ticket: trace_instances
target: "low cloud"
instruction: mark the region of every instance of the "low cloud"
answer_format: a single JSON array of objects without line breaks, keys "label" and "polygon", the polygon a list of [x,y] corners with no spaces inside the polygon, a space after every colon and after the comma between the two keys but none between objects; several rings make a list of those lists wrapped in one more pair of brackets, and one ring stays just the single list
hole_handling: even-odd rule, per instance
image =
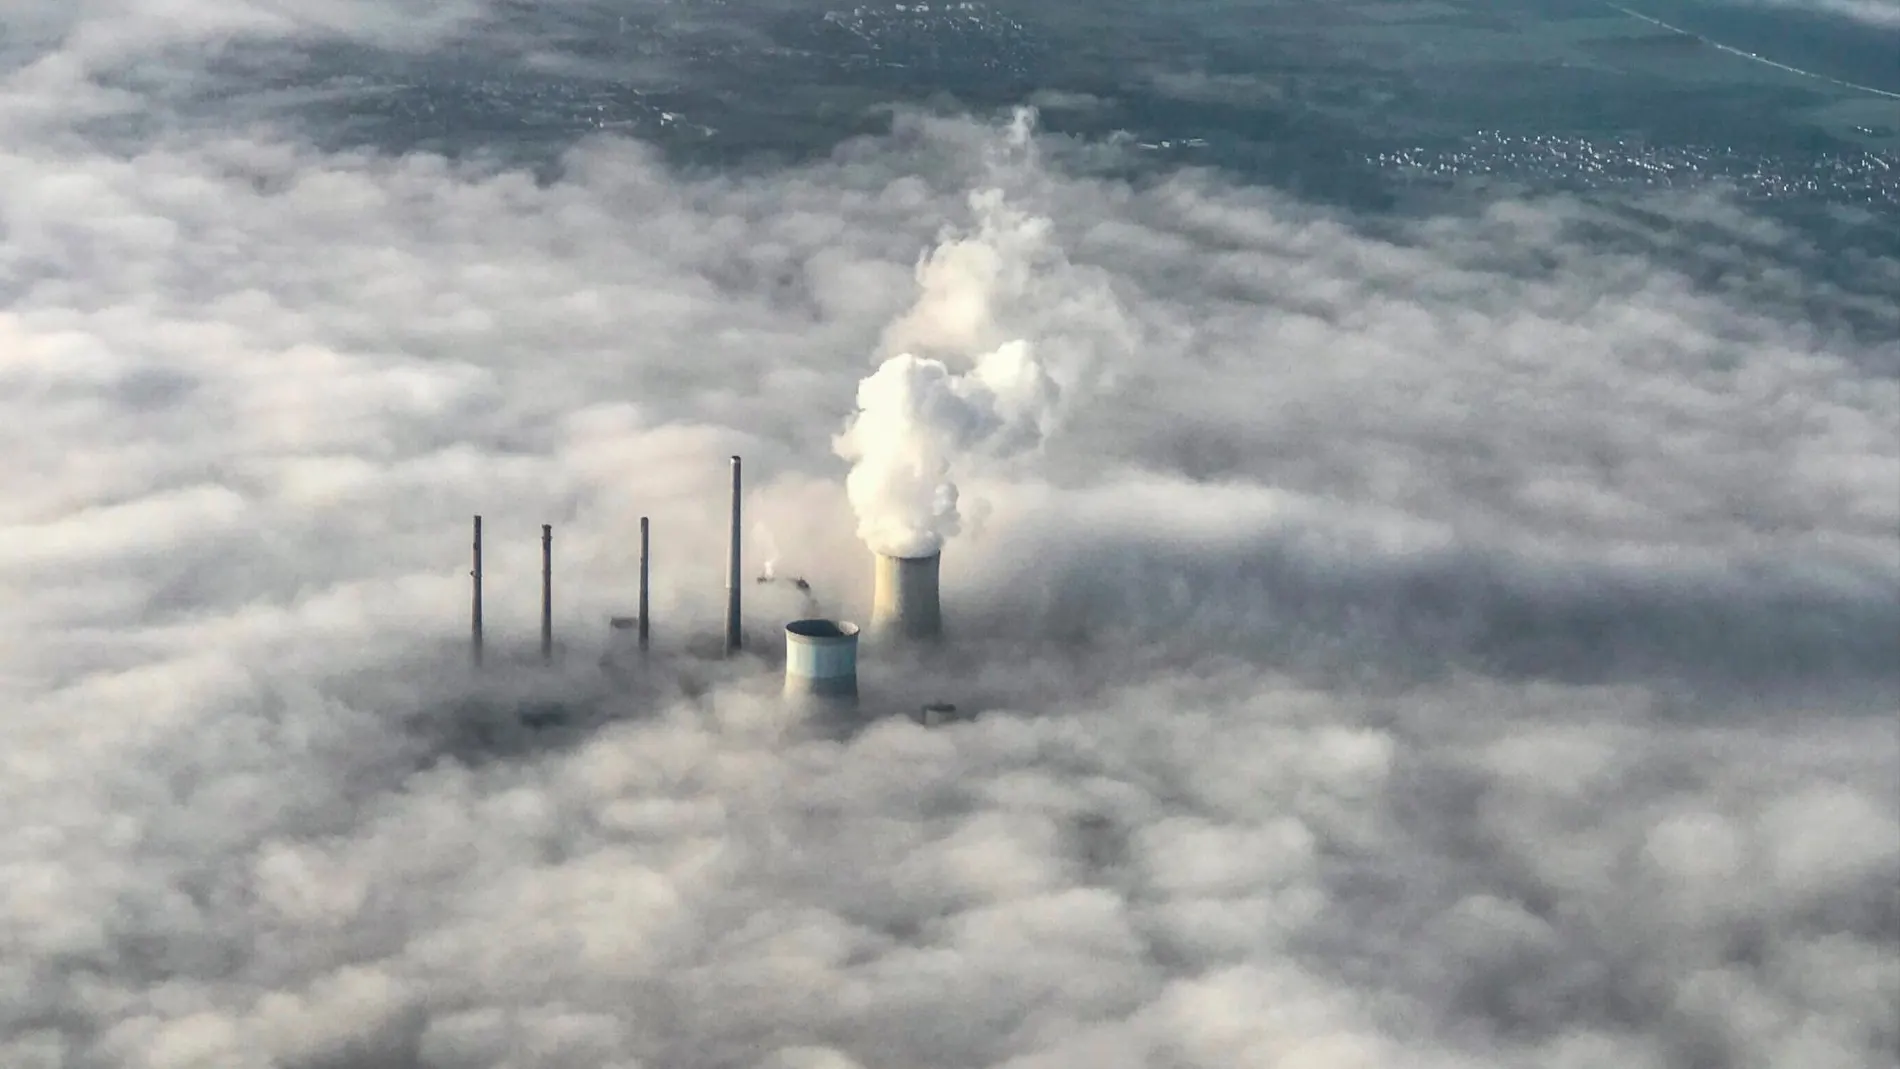
[{"label": "low cloud", "polygon": [[[0,1058],[6,1066],[577,1067],[1784,1065],[1862,1067],[1900,1054],[1893,640],[1900,631],[1900,395],[1883,320],[1832,330],[1795,311],[1838,299],[1785,265],[1801,239],[1715,198],[1645,201],[1679,228],[1672,249],[1619,241],[1625,215],[1554,199],[1383,227],[1199,173],[1134,184],[1064,168],[1064,145],[1012,155],[1009,120],[912,115],[824,160],[753,174],[682,175],[642,144],[602,137],[575,146],[549,181],[494,163],[325,151],[288,124],[212,132],[186,124],[127,149],[80,134],[98,104],[160,110],[151,97],[102,88],[82,59],[164,12],[142,4],[43,18],[45,53],[0,88],[0,626],[11,743],[0,764]],[[779,708],[769,655],[788,605],[749,585],[752,662],[696,658],[723,607],[724,457],[747,457],[751,575],[767,557],[848,617],[864,613],[869,569],[831,440],[918,294],[918,260],[969,221],[973,192],[1039,220],[1051,250],[1008,296],[1005,326],[1061,369],[1068,409],[1032,462],[975,463],[959,481],[967,522],[943,558],[949,648],[935,664],[864,655],[865,726],[827,733]],[[177,25],[413,43],[472,24],[449,8],[418,37],[386,6],[196,4]],[[625,689],[597,670],[610,616],[631,611],[639,516],[654,519],[655,656]],[[466,669],[469,517],[485,515],[489,669]],[[557,667],[536,665],[540,523],[555,524]],[[980,717],[927,731],[898,714],[945,699]],[[1693,269],[1715,261],[1757,267],[1742,290]]]},{"label": "low cloud", "polygon": [[1756,3],[1824,12],[1883,29],[1900,29],[1900,4],[1890,0],[1752,0]]}]

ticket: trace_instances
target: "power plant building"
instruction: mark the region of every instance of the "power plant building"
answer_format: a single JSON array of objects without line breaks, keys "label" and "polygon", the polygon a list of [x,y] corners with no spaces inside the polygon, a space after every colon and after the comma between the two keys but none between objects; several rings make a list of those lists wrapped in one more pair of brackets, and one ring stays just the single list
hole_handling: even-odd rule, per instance
[{"label": "power plant building", "polygon": [[942,623],[939,592],[940,553],[922,557],[902,557],[878,554],[875,559],[874,586],[870,633],[875,640],[889,642],[933,643],[942,637]]},{"label": "power plant building", "polygon": [[855,624],[824,619],[801,619],[785,625],[786,655],[784,675],[784,695],[789,699],[801,702],[823,702],[844,705],[855,704],[858,696],[857,675],[857,654],[859,629]]},{"label": "power plant building", "polygon": [[[803,579],[786,580],[805,595],[804,617],[785,623],[784,700],[806,708],[856,709],[859,701],[858,658],[861,631],[856,623],[824,618]],[[871,618],[863,633],[880,645],[930,647],[942,642],[943,628],[940,592],[940,552],[917,556],[874,554]],[[649,660],[651,543],[649,518],[640,517],[637,615],[610,617],[608,648],[601,658],[601,667],[623,684],[661,665],[659,657]],[[727,659],[740,654],[744,644],[741,589],[743,491],[741,457],[732,456],[730,472],[730,527],[725,565],[726,600],[721,644],[689,642],[687,648],[710,654],[721,646]],[[471,654],[478,668],[484,655],[483,522],[475,516],[471,569]],[[553,592],[552,525],[542,524],[541,658],[553,661]],[[955,705],[932,702],[913,716],[921,723],[932,726],[959,719]],[[768,572],[759,582],[778,581]]]}]

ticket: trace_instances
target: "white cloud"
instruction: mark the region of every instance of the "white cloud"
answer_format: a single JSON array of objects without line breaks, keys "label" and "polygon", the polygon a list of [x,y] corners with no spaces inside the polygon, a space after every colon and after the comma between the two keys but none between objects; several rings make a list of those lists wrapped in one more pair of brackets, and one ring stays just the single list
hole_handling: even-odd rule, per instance
[{"label": "white cloud", "polygon": [[[1872,1064],[1895,1051],[1898,747],[1890,727],[1900,473],[1890,339],[1819,330],[1785,313],[1816,293],[1765,270],[1760,301],[1695,286],[1660,253],[1605,248],[1594,207],[1518,203],[1384,237],[1269,193],[1188,175],[1140,188],[993,151],[1006,134],[977,120],[919,119],[829,160],[752,176],[682,177],[636,144],[581,145],[555,182],[479,165],[325,152],[285,130],[171,132],[128,152],[75,137],[89,67],[47,60],[0,86],[0,591],[9,746],[0,758],[0,1065],[555,1066],[1352,1066]],[[946,695],[986,716],[930,732],[895,717],[840,739],[786,721],[767,670],[694,661],[680,647],[721,610],[724,456],[741,451],[780,566],[846,614],[862,611],[867,568],[829,440],[916,294],[914,266],[946,226],[966,228],[973,184],[1046,221],[1047,257],[1005,309],[1008,329],[1076,368],[1071,410],[1036,466],[975,470],[963,490],[989,510],[945,555],[952,662],[903,672],[866,652],[867,702],[883,711]],[[418,42],[385,5],[204,4],[68,10],[69,60],[170,45],[132,31],[163,16],[182,33],[347,31]],[[638,516],[654,517],[659,670],[631,696],[606,697],[592,670],[608,614],[629,611]],[[463,666],[469,514],[485,514],[492,672],[471,681]],[[1795,239],[1717,202],[1661,203],[1707,224],[1712,255],[1762,260]],[[562,670],[533,671],[540,522],[555,523]],[[514,721],[515,702],[561,699],[593,719],[536,735]],[[764,646],[780,612],[760,588],[748,623]]]},{"label": "white cloud", "polygon": [[1752,0],[1757,3],[1819,11],[1840,16],[1875,27],[1885,29],[1900,29],[1900,4],[1892,0]]}]

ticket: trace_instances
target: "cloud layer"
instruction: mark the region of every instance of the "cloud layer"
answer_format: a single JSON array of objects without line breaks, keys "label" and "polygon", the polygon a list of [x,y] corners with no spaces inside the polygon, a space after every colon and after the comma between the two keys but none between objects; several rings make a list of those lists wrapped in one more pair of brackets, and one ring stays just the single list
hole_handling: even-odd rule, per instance
[{"label": "cloud layer", "polygon": [[1758,0],[1773,6],[1780,6],[1823,11],[1885,30],[1900,29],[1900,4],[1892,0]]},{"label": "cloud layer", "polygon": [[[900,114],[894,131],[793,169],[686,176],[633,141],[579,144],[551,182],[492,163],[324,151],[296,127],[165,128],[130,150],[79,134],[90,115],[160,106],[95,79],[106,57],[203,48],[231,33],[336,34],[412,49],[494,13],[434,5],[421,25],[385,4],[196,4],[36,8],[41,55],[0,81],[0,669],[12,739],[0,762],[0,1065],[39,1067],[889,1067],[1878,1065],[1900,1055],[1900,834],[1893,642],[1900,632],[1899,332],[1797,314],[1840,298],[1781,259],[1801,239],[1716,199],[1656,199],[1640,206],[1682,235],[1669,250],[1620,239],[1628,217],[1581,201],[1502,202],[1409,224],[1359,220],[1189,171],[1134,185],[1084,168],[1076,145],[1025,154],[1008,120]],[[908,344],[924,258],[989,190],[1037,224],[1041,252],[1010,264],[977,353],[1020,337],[1047,361],[1069,407],[1033,464],[976,464],[958,476],[967,523],[943,561],[951,648],[934,664],[865,659],[867,715],[950,699],[980,718],[928,731],[892,715],[846,734],[791,720],[775,703],[769,649],[793,602],[748,589],[755,664],[692,657],[721,610],[724,457],[746,455],[754,548],[846,616],[863,611],[870,572],[831,441],[877,361]],[[654,517],[656,658],[624,691],[600,676],[607,617],[631,607],[639,515]],[[486,516],[490,671],[465,670],[468,518]],[[555,524],[560,667],[533,665],[540,522]],[[521,709],[566,715],[531,731]]]}]

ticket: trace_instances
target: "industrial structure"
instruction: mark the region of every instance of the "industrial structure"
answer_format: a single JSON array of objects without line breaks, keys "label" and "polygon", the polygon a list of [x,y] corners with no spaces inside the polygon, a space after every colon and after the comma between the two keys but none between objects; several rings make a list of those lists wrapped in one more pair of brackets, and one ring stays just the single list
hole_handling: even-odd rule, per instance
[{"label": "industrial structure", "polygon": [[541,656],[544,662],[551,661],[553,656],[552,609],[552,525],[542,524],[542,585],[541,626]]},{"label": "industrial structure", "polygon": [[934,553],[923,557],[902,557],[879,554],[875,558],[871,634],[877,642],[933,643],[941,638],[942,628],[939,591],[940,554]]},{"label": "industrial structure", "polygon": [[[483,536],[483,517],[478,514],[473,517],[471,580],[471,644],[470,653],[472,665],[481,667],[485,660]],[[552,525],[542,524],[542,581],[540,625],[540,657],[545,662],[552,662],[554,649],[553,628]],[[642,584],[642,618],[644,622],[644,590],[645,578],[643,569]]]},{"label": "industrial structure", "polygon": [[471,575],[472,579],[471,624],[471,658],[477,668],[483,663],[484,645],[482,544],[482,517],[478,514],[473,517],[473,551]]},{"label": "industrial structure", "polygon": [[859,628],[853,623],[821,619],[800,619],[784,625],[786,642],[783,692],[787,699],[797,702],[824,702],[846,706],[855,705],[858,696],[857,675],[857,655]]},{"label": "industrial structure", "polygon": [[[859,703],[858,660],[860,629],[856,623],[823,617],[804,579],[784,580],[803,593],[806,616],[786,622],[782,696],[797,708],[851,709]],[[943,626],[940,599],[940,553],[914,557],[874,554],[871,623],[866,632],[876,646],[926,648],[942,642]],[[601,663],[617,676],[644,661],[650,645],[651,526],[648,516],[639,519],[639,558],[637,615],[610,618],[610,650]],[[730,457],[730,523],[725,572],[725,600],[722,641],[717,648],[726,660],[738,657],[744,650],[742,615],[742,459]],[[474,516],[471,607],[471,659],[478,668],[484,660],[483,578],[483,520]],[[540,652],[543,662],[553,661],[553,525],[543,524]],[[933,702],[911,718],[931,726],[958,718],[955,705]],[[631,636],[638,657],[626,649]],[[715,655],[715,648],[701,647],[703,655]],[[769,571],[758,582],[775,582]]]},{"label": "industrial structure", "polygon": [[726,583],[727,597],[724,652],[727,657],[735,656],[743,646],[741,615],[742,495],[741,457],[735,455],[730,458],[731,470],[730,535]]},{"label": "industrial structure", "polygon": [[650,556],[650,526],[648,517],[642,516],[639,521],[640,536],[638,593],[637,602],[637,648],[643,653],[649,648],[650,640],[649,606]]}]

